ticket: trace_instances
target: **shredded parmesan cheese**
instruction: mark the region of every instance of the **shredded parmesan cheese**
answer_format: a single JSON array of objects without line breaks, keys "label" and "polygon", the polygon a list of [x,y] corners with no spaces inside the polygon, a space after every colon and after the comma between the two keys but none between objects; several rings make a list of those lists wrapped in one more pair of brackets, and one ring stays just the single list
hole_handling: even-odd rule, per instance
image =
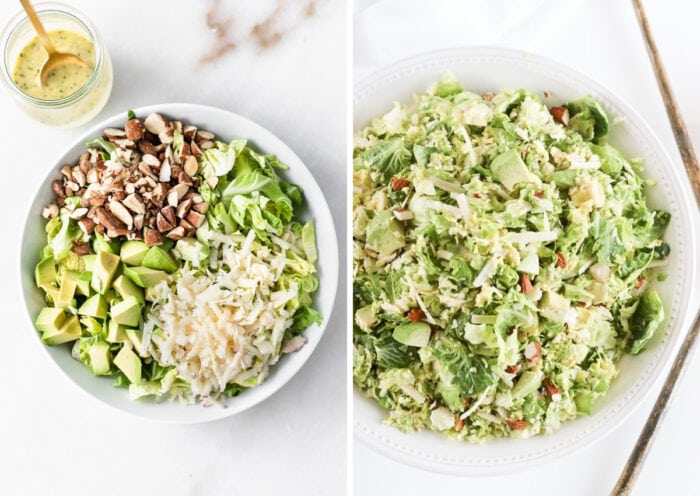
[{"label": "shredded parmesan cheese", "polygon": [[[293,281],[285,288],[278,282],[286,262],[284,251],[289,245],[280,239],[275,239],[278,250],[273,250],[254,241],[255,236],[252,230],[246,237],[236,234],[229,236],[219,235],[216,240],[222,268],[212,272],[203,273],[184,268],[174,288],[160,287],[164,301],[153,308],[145,327],[159,326],[164,332],[153,332],[150,338],[153,356],[164,366],[175,366],[179,376],[190,382],[192,394],[204,396],[214,395],[223,392],[229,382],[253,387],[264,380],[270,366],[278,360],[285,330],[292,324],[293,310],[286,305],[298,295],[299,289]],[[293,348],[302,344],[298,340],[294,344]]]}]

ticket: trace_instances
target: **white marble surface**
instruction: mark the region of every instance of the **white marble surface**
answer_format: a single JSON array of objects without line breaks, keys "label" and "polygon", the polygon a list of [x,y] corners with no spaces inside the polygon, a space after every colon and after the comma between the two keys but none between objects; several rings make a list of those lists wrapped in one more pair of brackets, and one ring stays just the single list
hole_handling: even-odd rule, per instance
[{"label": "white marble surface", "polygon": [[[417,0],[358,0],[354,7],[354,77],[358,78],[386,64],[418,52],[463,45],[492,45],[518,48],[547,56],[588,74],[611,89],[641,113],[671,153],[678,168],[682,167],[630,3],[625,1],[586,0],[530,0],[518,2],[503,0],[442,0],[428,3]],[[356,495],[387,494],[407,496],[431,494],[554,495],[581,496],[609,494],[660,389],[660,382],[642,407],[607,438],[581,452],[528,471],[504,477],[464,479],[429,473],[398,464],[356,442],[354,448],[354,491]],[[642,496],[664,494],[685,495],[698,494],[696,475],[698,457],[696,447],[700,440],[700,423],[696,420],[700,406],[700,357],[696,356],[691,362],[638,481],[634,494]],[[700,64],[691,52],[700,42],[696,21],[700,10],[697,3],[645,0],[646,9],[672,84],[690,130],[696,150],[700,151],[700,98],[696,83],[700,78]]]},{"label": "white marble surface", "polygon": [[[345,279],[341,279],[335,311],[321,344],[299,374],[277,394],[248,412],[215,423],[189,426],[158,425],[123,416],[97,403],[72,385],[38,349],[36,339],[19,295],[17,271],[20,232],[34,190],[55,159],[82,129],[61,131],[40,126],[18,112],[5,89],[0,90],[0,144],[4,152],[5,187],[0,199],[0,210],[5,212],[0,257],[7,264],[0,272],[0,317],[4,336],[0,352],[0,387],[3,393],[0,411],[0,495],[120,495],[131,494],[174,495],[316,495],[343,494],[346,483]],[[250,27],[275,8],[275,2],[220,2],[219,19],[231,18],[232,39],[239,48],[214,63],[201,66],[197,61],[214,39],[206,26],[205,13],[211,1],[126,0],[113,4],[83,0],[69,0],[72,5],[86,13],[101,30],[114,63],[115,85],[110,101],[97,119],[149,103],[190,102],[219,106],[255,120],[286,142],[310,168],[326,195],[333,211],[341,247],[345,246],[346,10],[343,0],[318,0],[313,17],[303,18],[304,2],[290,2],[279,23],[288,32],[277,45],[262,51],[249,37]],[[0,12],[0,25],[4,26],[20,5],[7,3]]]}]

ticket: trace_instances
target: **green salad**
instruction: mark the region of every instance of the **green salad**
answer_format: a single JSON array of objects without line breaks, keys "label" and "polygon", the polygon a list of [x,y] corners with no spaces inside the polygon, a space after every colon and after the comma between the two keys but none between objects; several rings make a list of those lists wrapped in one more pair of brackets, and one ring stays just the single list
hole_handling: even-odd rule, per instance
[{"label": "green salad", "polygon": [[662,238],[671,215],[647,206],[645,190],[654,183],[640,177],[641,162],[628,158],[605,140],[612,125],[601,105],[589,96],[550,108],[536,95],[521,89],[481,95],[464,90],[456,79],[448,75],[423,94],[416,95],[410,107],[396,103],[391,111],[372,120],[354,139],[353,251],[354,287],[353,373],[356,385],[388,412],[386,422],[405,431],[435,430],[457,439],[475,442],[502,436],[524,437],[552,431],[564,422],[592,412],[597,399],[604,395],[617,374],[617,362],[623,354],[639,354],[664,321],[664,309],[653,282],[664,277],[651,269],[665,265],[671,248]]},{"label": "green salad", "polygon": [[302,223],[298,215],[304,199],[300,188],[281,179],[275,171],[287,168],[275,156],[258,154],[243,140],[219,141],[212,132],[154,113],[142,120],[130,113],[124,128],[106,128],[102,137],[90,141],[76,164],[65,165],[52,185],[54,200],[42,210],[46,222],[46,245],[41,251],[35,278],[47,301],[34,322],[44,344],[71,346],[73,356],[97,376],[111,376],[115,386],[128,388],[129,398],[177,398],[185,402],[209,404],[261,384],[282,354],[294,352],[306,344],[304,331],[322,317],[312,306],[312,298],[317,289],[315,232],[313,222]]}]

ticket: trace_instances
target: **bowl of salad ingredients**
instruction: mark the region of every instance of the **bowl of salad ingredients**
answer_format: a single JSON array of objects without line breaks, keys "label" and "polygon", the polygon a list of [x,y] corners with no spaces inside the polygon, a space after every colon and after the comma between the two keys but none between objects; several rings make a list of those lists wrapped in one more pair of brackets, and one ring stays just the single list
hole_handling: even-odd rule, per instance
[{"label": "bowl of salad ingredients", "polygon": [[332,219],[322,192],[301,160],[282,142],[260,126],[230,112],[206,106],[186,104],[162,104],[122,113],[92,128],[63,154],[44,180],[29,211],[24,232],[21,261],[23,293],[38,341],[62,370],[85,391],[109,405],[141,417],[168,422],[202,422],[225,417],[252,407],[282,387],[304,365],[320,339],[333,306],[337,282],[337,244]]},{"label": "bowl of salad ingredients", "polygon": [[393,458],[431,470],[465,474],[506,472],[568,453],[602,437],[636,408],[669,362],[681,332],[692,284],[695,246],[687,192],[660,143],[633,111],[603,87],[556,63],[519,52],[496,49],[457,49],[423,55],[400,63],[368,78],[356,88],[353,166],[353,372],[355,387],[355,435]]}]

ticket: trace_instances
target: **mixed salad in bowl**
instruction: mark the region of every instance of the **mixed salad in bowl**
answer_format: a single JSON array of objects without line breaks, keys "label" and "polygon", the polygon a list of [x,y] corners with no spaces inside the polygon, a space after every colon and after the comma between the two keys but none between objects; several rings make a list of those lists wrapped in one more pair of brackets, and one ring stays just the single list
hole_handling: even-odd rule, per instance
[{"label": "mixed salad in bowl", "polygon": [[46,302],[34,322],[44,344],[72,346],[72,355],[96,375],[114,376],[114,386],[128,388],[129,398],[179,399],[185,403],[211,404],[261,384],[282,354],[297,351],[307,342],[303,331],[323,318],[311,305],[318,287],[316,241],[313,222],[300,223],[298,214],[304,200],[302,189],[283,180],[276,172],[287,168],[274,156],[257,153],[243,140],[219,141],[213,133],[154,112],[142,120],[130,112],[124,128],[109,128],[89,143],[77,163],[63,166],[60,177],[51,184],[55,200],[44,207],[46,242],[35,270],[36,285],[43,290]]},{"label": "mixed salad in bowl", "polygon": [[605,141],[612,123],[596,100],[588,96],[549,108],[538,96],[521,89],[479,95],[466,90],[448,75],[407,106],[399,104],[361,130],[354,139],[353,249],[354,303],[353,366],[355,384],[388,411],[387,422],[405,431],[436,430],[458,439],[476,442],[495,437],[523,437],[552,431],[564,422],[590,412],[616,376],[621,355],[641,353],[664,320],[664,309],[653,282],[664,275],[653,270],[666,264],[671,247],[662,239],[671,215],[647,206],[645,190],[654,184],[638,175],[642,165]]}]

